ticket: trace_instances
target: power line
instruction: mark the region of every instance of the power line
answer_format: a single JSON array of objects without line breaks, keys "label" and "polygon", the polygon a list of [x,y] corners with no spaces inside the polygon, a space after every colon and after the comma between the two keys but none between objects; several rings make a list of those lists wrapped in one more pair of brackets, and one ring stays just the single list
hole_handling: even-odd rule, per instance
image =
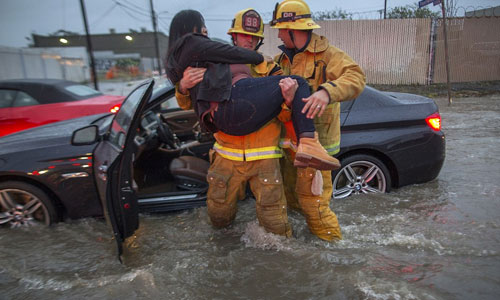
[{"label": "power line", "polygon": [[136,10],[141,11],[144,13],[148,14],[150,12],[146,9],[144,9],[144,8],[137,5],[128,1],[129,0],[121,0],[123,1],[129,5],[135,8]]},{"label": "power line", "polygon": [[116,0],[113,0],[121,6],[131,11],[143,16],[150,17],[150,13],[142,10],[141,8],[138,9],[134,7],[131,7],[120,2]]},{"label": "power line", "polygon": [[168,34],[169,30],[169,25],[159,18],[158,17],[158,22],[165,31],[166,34]]},{"label": "power line", "polygon": [[[231,21],[234,19],[232,18],[214,18],[204,17],[204,20],[207,21],[217,21]],[[158,17],[158,19],[170,20],[173,19],[173,16],[169,16],[165,17]]]},{"label": "power line", "polygon": [[117,4],[115,2],[114,5],[113,3],[109,9],[107,10],[91,24],[92,27],[98,24],[105,17],[115,8],[116,8]]},{"label": "power line", "polygon": [[148,21],[138,19],[138,18],[131,13],[130,14],[129,10],[139,14],[143,16],[150,17],[150,15],[146,14],[142,13],[144,12],[136,11],[135,9],[128,7],[125,5],[115,0],[112,1],[117,5],[129,16],[137,21],[143,22],[147,22]]}]

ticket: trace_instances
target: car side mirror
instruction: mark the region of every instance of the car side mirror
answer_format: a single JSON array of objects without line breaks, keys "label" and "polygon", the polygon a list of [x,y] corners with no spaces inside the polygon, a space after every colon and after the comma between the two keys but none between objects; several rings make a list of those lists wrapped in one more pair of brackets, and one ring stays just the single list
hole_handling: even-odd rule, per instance
[{"label": "car side mirror", "polygon": [[71,144],[76,146],[83,145],[89,145],[94,143],[98,141],[98,126],[94,125],[89,125],[89,126],[81,128],[73,132],[71,140]]}]

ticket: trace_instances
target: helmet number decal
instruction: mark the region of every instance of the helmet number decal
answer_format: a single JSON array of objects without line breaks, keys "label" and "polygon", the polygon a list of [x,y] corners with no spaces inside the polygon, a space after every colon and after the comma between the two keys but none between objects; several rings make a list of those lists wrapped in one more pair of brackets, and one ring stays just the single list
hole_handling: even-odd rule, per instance
[{"label": "helmet number decal", "polygon": [[244,30],[250,32],[254,33],[259,32],[261,25],[262,22],[260,17],[257,13],[257,12],[253,10],[248,10],[242,17],[242,26]]}]

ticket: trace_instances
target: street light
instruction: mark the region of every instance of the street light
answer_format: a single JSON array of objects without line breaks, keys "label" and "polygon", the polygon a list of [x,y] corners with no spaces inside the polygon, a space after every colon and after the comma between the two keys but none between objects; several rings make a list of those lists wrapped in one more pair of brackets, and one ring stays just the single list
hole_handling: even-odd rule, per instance
[{"label": "street light", "polygon": [[133,40],[132,36],[128,35],[126,35],[125,38],[126,40],[131,41]]},{"label": "street light", "polygon": [[60,43],[65,44],[69,43],[68,42],[68,40],[64,38],[61,38],[59,39]]}]

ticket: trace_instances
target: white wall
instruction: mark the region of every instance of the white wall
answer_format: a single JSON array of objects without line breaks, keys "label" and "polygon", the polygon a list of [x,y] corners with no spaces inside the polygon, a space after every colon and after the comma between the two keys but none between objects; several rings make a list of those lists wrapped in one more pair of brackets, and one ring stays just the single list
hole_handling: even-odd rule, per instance
[{"label": "white wall", "polygon": [[87,53],[84,47],[64,48],[22,48],[0,47],[0,80],[9,79],[32,78],[45,78],[64,79],[78,82],[89,81],[90,75],[87,60]]}]

